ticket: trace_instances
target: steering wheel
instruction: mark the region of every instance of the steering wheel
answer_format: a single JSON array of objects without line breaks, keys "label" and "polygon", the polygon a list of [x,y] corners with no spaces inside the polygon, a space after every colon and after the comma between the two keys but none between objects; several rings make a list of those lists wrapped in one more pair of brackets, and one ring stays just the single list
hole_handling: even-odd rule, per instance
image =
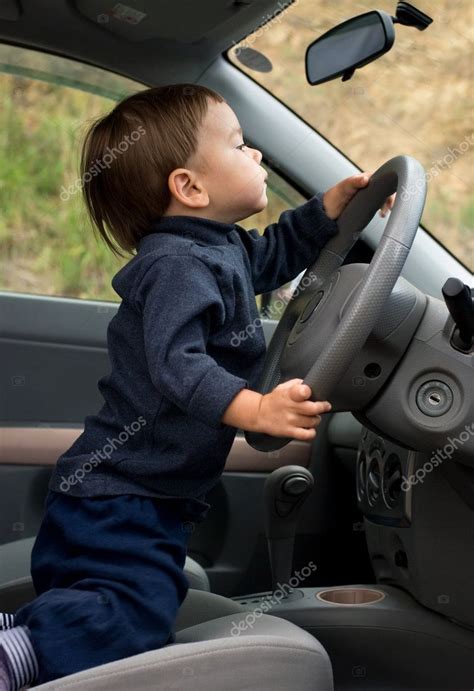
[{"label": "steering wheel", "polygon": [[[311,400],[329,400],[341,377],[362,348],[377,322],[401,272],[417,231],[423,210],[426,196],[426,179],[424,169],[417,160],[409,156],[397,156],[384,163],[371,177],[367,186],[356,193],[337,220],[339,232],[321,250],[317,259],[306,271],[285,309],[268,347],[261,377],[256,390],[263,394],[270,392],[279,384],[302,375],[298,370],[298,363],[304,362],[303,353],[310,348],[312,365],[303,380],[312,390]],[[340,295],[331,308],[336,286],[345,267],[339,268],[362,231],[387,198],[397,191],[394,205],[382,236],[372,259],[359,283],[347,289],[347,296],[337,326],[321,338],[319,333],[324,327],[317,315],[324,309],[326,314],[340,308]],[[245,431],[246,441],[258,451],[271,451],[280,449],[294,438],[288,437],[276,437],[265,433]],[[317,346],[313,349],[312,344],[318,340]]]}]

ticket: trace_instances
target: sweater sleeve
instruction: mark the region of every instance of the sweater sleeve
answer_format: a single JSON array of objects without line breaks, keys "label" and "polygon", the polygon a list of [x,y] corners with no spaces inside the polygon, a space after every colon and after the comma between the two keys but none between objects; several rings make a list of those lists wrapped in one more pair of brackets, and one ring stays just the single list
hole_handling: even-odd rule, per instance
[{"label": "sweater sleeve", "polygon": [[262,235],[256,229],[246,230],[240,226],[236,226],[249,258],[255,295],[270,292],[293,279],[316,260],[322,248],[338,231],[337,222],[326,215],[322,202],[323,193],[319,193],[300,206],[282,212],[277,222],[267,226]]},{"label": "sweater sleeve", "polygon": [[247,380],[231,374],[205,352],[211,325],[222,325],[226,317],[225,303],[215,276],[203,261],[191,255],[167,255],[155,260],[140,282],[134,297],[143,313],[144,344],[147,363],[153,386],[183,411],[215,429],[225,429],[220,420],[232,400],[241,389],[248,387]]}]

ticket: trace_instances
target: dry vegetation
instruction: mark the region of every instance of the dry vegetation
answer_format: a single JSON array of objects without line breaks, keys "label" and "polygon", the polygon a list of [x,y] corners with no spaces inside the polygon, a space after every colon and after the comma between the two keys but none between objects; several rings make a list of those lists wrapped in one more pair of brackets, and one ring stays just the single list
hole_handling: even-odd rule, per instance
[{"label": "dry vegetation", "polygon": [[376,8],[393,14],[396,4],[394,0],[351,2],[346,0],[335,3],[318,0],[298,0],[238,46],[247,45],[264,53],[272,61],[273,69],[270,73],[260,73],[246,68],[233,56],[234,63],[286,103],[364,170],[374,170],[394,155],[405,154],[416,157],[427,170],[428,192],[422,223],[472,270],[474,266],[474,185],[473,70],[474,6],[471,0],[454,0],[418,1],[416,5],[432,17],[434,22],[423,32],[399,25],[395,26],[396,39],[391,51],[359,71],[348,81],[337,80],[316,86],[307,84],[304,69],[304,56],[307,45],[326,30],[350,17]]}]

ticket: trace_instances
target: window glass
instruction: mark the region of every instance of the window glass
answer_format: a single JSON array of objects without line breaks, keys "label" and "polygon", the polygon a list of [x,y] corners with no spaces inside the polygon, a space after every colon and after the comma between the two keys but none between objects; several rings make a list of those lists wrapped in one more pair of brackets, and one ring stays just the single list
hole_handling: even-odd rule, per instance
[{"label": "window glass", "polygon": [[[89,121],[110,110],[115,102],[130,94],[147,87],[97,68],[54,56],[0,44],[0,208],[0,290],[119,302],[119,298],[110,284],[112,277],[130,258],[118,258],[94,236],[84,205],[78,179],[81,140]],[[245,229],[256,228],[262,233],[266,226],[277,220],[282,211],[303,203],[307,200],[265,165],[269,174],[267,182],[268,205],[262,212],[239,222]],[[257,296],[257,305],[267,309],[267,316],[278,320],[281,309],[278,293]],[[288,295],[289,284],[281,294]]]},{"label": "window glass", "polygon": [[[267,89],[331,142],[363,170],[372,171],[397,154],[410,155],[419,160],[426,170],[428,193],[422,220],[423,226],[470,269],[474,270],[474,133],[473,49],[474,27],[471,0],[439,0],[435,3],[419,0],[415,5],[434,19],[424,32],[397,24],[394,28],[396,36],[392,49],[378,60],[356,71],[352,79],[344,82],[339,79],[315,86],[306,81],[304,59],[307,46],[326,31],[348,18],[374,9],[373,1],[361,0],[355,4],[349,0],[331,3],[320,0],[296,0],[290,5],[281,2],[279,14],[268,16],[265,24],[228,51],[228,56],[233,64]],[[267,72],[257,71],[243,65],[238,59],[238,49],[250,47],[264,54],[272,63],[273,69]],[[380,0],[376,7],[393,15],[395,7],[393,0]]]},{"label": "window glass", "polygon": [[[117,100],[146,87],[103,70],[62,58],[6,45],[0,45],[0,87],[2,107],[0,113],[0,290],[119,302],[119,298],[110,284],[113,276],[130,258],[118,258],[100,241],[95,238],[83,203],[78,177],[81,140],[88,123],[101,114],[110,110]],[[261,232],[286,209],[303,203],[307,200],[264,164],[269,176],[267,182],[268,205],[263,211],[238,223],[247,229],[256,228]],[[258,307],[267,308],[267,317],[278,319],[281,311],[280,301],[275,304],[278,294],[257,296]]]},{"label": "window glass", "polygon": [[85,212],[78,176],[81,139],[89,122],[111,109],[116,101],[147,86],[97,68],[43,53],[0,44],[0,290],[91,299],[120,301],[110,284],[112,276],[129,260],[116,257],[103,243],[96,240]]},{"label": "window glass", "polygon": [[[304,203],[308,200],[262,161],[262,165],[268,173],[266,194],[267,193],[268,205],[261,211],[237,223],[248,230],[255,228],[262,234],[267,226],[278,221],[279,217],[284,210],[294,208]],[[261,316],[270,319],[279,320],[292,294],[304,272],[303,270],[300,275],[277,290],[256,296],[257,305]]]}]

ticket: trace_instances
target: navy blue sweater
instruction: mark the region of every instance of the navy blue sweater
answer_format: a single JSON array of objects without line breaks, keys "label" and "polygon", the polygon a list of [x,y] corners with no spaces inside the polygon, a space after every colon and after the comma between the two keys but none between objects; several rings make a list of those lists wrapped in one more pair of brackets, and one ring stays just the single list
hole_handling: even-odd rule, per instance
[{"label": "navy blue sweater", "polygon": [[255,390],[261,374],[267,348],[254,295],[273,290],[290,281],[316,260],[323,245],[337,232],[337,224],[324,213],[321,193],[293,210],[287,210],[260,235],[257,229],[247,230],[240,226],[191,216],[164,216],[152,224],[151,232],[140,240],[136,255],[113,277],[112,286],[123,301],[108,326],[107,340],[112,372],[99,380],[98,387],[105,401],[98,414],[85,417],[84,431],[58,461],[49,482],[49,489],[77,496],[135,494],[183,501],[205,514],[209,506],[204,495],[219,481],[238,428],[221,423],[221,417],[237,393],[245,387]]}]

